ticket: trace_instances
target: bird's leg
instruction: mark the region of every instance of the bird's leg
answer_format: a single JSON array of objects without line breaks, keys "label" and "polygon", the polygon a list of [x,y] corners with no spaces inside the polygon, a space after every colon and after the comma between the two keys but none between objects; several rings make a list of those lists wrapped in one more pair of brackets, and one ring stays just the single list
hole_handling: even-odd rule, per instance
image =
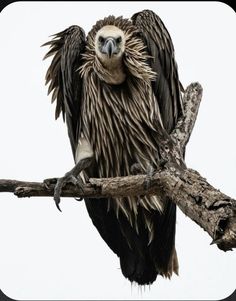
[{"label": "bird's leg", "polygon": [[149,189],[151,185],[151,181],[154,174],[154,170],[155,171],[152,165],[150,164],[149,163],[146,169],[146,177],[144,181],[144,189],[147,190]]},{"label": "bird's leg", "polygon": [[147,175],[144,181],[144,186],[145,190],[148,190],[150,188],[151,184],[151,180],[155,172],[160,171],[164,169],[166,164],[168,161],[164,159],[163,159],[159,160],[156,170],[155,168],[154,170],[154,167],[150,164],[149,163],[146,169],[146,173]]},{"label": "bird's leg", "polygon": [[[91,164],[93,160],[93,151],[91,146],[89,142],[81,135],[80,139],[79,139],[75,154],[75,158],[76,164],[73,168],[62,177],[57,179],[53,178],[54,179],[48,179],[44,180],[45,185],[48,189],[51,184],[55,184],[54,193],[54,200],[58,209],[61,211],[59,206],[60,200],[60,196],[63,188],[67,183],[71,183],[75,185],[78,185],[83,192],[83,190],[84,184],[82,178],[80,176],[80,172],[89,167]],[[76,200],[80,200],[83,198],[80,198]]]},{"label": "bird's leg", "polygon": [[84,184],[82,179],[79,174],[80,174],[81,171],[88,167],[89,167],[92,162],[92,157],[87,157],[89,158],[84,158],[79,161],[73,168],[62,177],[60,179],[59,177],[55,186],[54,193],[54,200],[57,207],[60,211],[62,211],[61,210],[59,206],[60,200],[60,196],[63,188],[67,183],[71,183],[75,185],[78,185],[83,192],[83,190]]},{"label": "bird's leg", "polygon": [[48,179],[44,179],[43,182],[46,188],[49,189],[51,185],[55,185],[57,182],[57,178],[46,178]]},{"label": "bird's leg", "polygon": [[147,190],[149,189],[151,184],[151,180],[155,170],[154,170],[153,166],[149,163],[146,168],[146,169],[143,168],[140,163],[135,163],[131,166],[130,170],[132,175],[142,174],[146,174],[146,177],[144,181],[144,189]]}]

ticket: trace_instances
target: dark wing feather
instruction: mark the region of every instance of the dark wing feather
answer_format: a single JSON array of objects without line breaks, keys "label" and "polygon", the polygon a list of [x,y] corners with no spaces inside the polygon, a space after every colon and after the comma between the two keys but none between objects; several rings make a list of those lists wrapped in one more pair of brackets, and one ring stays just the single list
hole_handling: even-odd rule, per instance
[{"label": "dark wing feather", "polygon": [[85,47],[85,34],[83,29],[78,26],[71,26],[65,30],[54,35],[54,38],[41,46],[50,46],[50,49],[43,59],[53,56],[53,58],[46,74],[46,84],[49,83],[48,94],[52,92],[52,102],[56,101],[56,105],[55,118],[57,119],[62,112],[63,119],[66,120],[68,131],[73,153],[75,156],[76,147],[80,130],[80,116],[81,102],[82,80],[78,70],[81,64],[81,56]]},{"label": "dark wing feather", "polygon": [[[149,63],[153,71],[155,71],[157,75],[156,79],[152,84],[153,90],[159,106],[163,125],[169,134],[174,128],[178,119],[183,114],[181,91],[183,89],[178,77],[178,70],[174,55],[174,49],[171,38],[161,19],[153,12],[149,10],[145,10],[132,16],[133,24],[138,28],[141,37],[146,45],[148,54],[151,56]],[[164,199],[165,206],[164,211],[161,215],[159,212],[151,212],[155,234],[153,240],[149,246],[149,255],[153,262],[158,272],[167,276],[169,262],[174,249],[175,241],[176,207],[176,205],[169,199]]]},{"label": "dark wing feather", "polygon": [[163,124],[166,130],[169,132],[174,128],[178,118],[182,113],[182,103],[181,94],[182,86],[180,82],[179,82],[177,66],[174,55],[174,49],[171,38],[165,26],[159,17],[153,12],[149,10],[144,10],[144,11],[134,14],[131,19],[140,32],[142,38],[147,48],[148,53],[151,57],[149,62],[151,67],[157,74],[156,81],[153,82],[153,89],[159,105]]}]

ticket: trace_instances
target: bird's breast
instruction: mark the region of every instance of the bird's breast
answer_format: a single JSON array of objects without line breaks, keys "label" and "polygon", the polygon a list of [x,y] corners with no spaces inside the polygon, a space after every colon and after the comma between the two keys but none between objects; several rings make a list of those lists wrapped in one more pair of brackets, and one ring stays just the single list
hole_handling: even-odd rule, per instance
[{"label": "bird's breast", "polygon": [[157,146],[154,138],[155,127],[154,122],[156,114],[156,109],[155,100],[150,87],[143,83],[128,79],[123,85],[115,86],[106,84],[95,77],[91,77],[87,82],[87,87],[84,92],[83,125],[82,131],[92,148],[98,172],[98,176],[102,177],[125,176],[131,173],[130,169],[134,163],[138,163],[145,168],[149,164],[156,161]]}]

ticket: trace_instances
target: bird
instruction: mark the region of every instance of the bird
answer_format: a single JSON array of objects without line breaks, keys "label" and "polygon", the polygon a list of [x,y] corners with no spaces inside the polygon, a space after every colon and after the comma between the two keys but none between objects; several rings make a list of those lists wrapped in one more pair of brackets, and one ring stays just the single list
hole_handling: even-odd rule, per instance
[{"label": "bird", "polygon": [[[147,9],[134,14],[131,18],[117,17],[110,15],[96,22],[86,36],[81,26],[73,25],[54,35],[52,39],[42,45],[50,47],[44,58],[52,57],[46,75],[46,85],[49,84],[48,91],[51,96],[52,102],[56,102],[55,116],[56,120],[61,114],[66,124],[75,164],[65,175],[57,180],[54,192],[54,199],[59,210],[60,195],[64,186],[69,182],[82,188],[89,178],[103,178],[133,175],[136,167],[142,173],[149,175],[158,168],[161,161],[160,144],[158,137],[158,130],[160,126],[169,134],[174,128],[179,118],[183,115],[182,94],[183,88],[179,80],[178,67],[175,58],[175,50],[169,33],[159,16],[153,11]],[[178,273],[179,266],[175,244],[176,220],[176,206],[171,199],[161,199],[154,195],[144,195],[135,197],[84,199],[89,217],[102,238],[110,248],[119,258],[122,274],[131,282],[140,285],[150,285],[155,281],[158,275],[168,278]]]}]

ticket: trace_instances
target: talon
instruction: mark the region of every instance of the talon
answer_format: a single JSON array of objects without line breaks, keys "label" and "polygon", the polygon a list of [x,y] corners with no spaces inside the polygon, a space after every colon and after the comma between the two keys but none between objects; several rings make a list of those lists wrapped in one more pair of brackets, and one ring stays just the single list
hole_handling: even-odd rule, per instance
[{"label": "talon", "polygon": [[77,201],[82,201],[84,199],[81,197],[77,198],[74,199]]},{"label": "talon", "polygon": [[60,203],[60,195],[55,195],[55,192],[54,194],[54,198],[53,198],[55,202],[55,204],[57,208],[61,213],[62,211],[59,205]]},{"label": "talon", "polygon": [[147,176],[144,181],[144,188],[146,191],[150,188],[151,184],[151,178]]},{"label": "talon", "polygon": [[60,201],[61,200],[57,201],[59,200],[55,200],[55,197],[54,200],[57,208],[61,213],[62,211],[59,205]]},{"label": "talon", "polygon": [[54,199],[56,206],[57,207],[59,211],[61,211],[60,206],[59,208],[60,198],[61,192],[63,187],[66,183],[66,177],[63,177],[58,179],[54,189]]},{"label": "talon", "polygon": [[154,169],[150,164],[147,168],[147,175],[144,181],[144,189],[147,190],[151,187],[151,183],[152,177],[154,173]]},{"label": "talon", "polygon": [[76,185],[78,185],[82,192],[83,194],[84,192],[84,184],[80,176],[79,178],[78,176],[77,180]]},{"label": "talon", "polygon": [[[56,206],[59,211],[63,211],[60,208],[59,204],[60,202],[60,198],[62,191],[63,187],[66,186],[67,183],[71,183],[74,185],[78,185],[82,192],[84,192],[84,188],[83,187],[84,185],[82,179],[79,177],[75,177],[73,173],[69,172],[67,173],[66,173],[64,177],[60,178],[58,178],[54,189],[54,199]],[[82,198],[81,198],[76,199],[81,202]]]},{"label": "talon", "polygon": [[57,178],[47,178],[49,179],[45,179],[44,178],[43,183],[46,188],[46,189],[50,189],[51,184],[52,185],[55,185],[57,182]]}]

